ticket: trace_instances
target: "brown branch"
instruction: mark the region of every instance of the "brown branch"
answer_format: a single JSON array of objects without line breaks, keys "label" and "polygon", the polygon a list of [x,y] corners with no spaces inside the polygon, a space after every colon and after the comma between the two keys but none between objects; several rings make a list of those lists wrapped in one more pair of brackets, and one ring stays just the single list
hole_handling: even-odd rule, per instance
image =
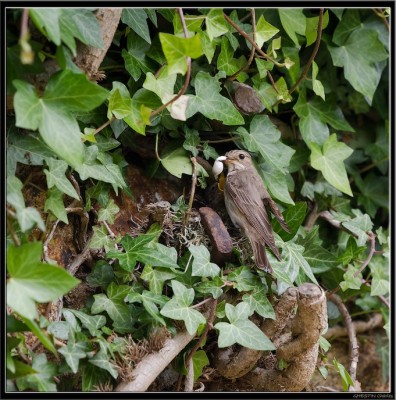
[{"label": "brown branch", "polygon": [[[152,117],[161,112],[167,107],[181,97],[186,91],[188,87],[190,81],[191,73],[191,58],[187,56],[186,60],[187,64],[187,69],[186,78],[183,86],[177,95],[166,103],[161,106],[157,109],[152,112],[150,117]],[[188,38],[188,31],[186,25],[182,8],[178,8],[178,10],[182,25],[185,38]]]},{"label": "brown branch", "polygon": [[329,298],[338,308],[344,320],[345,325],[348,333],[349,341],[349,348],[350,360],[349,373],[356,386],[356,376],[357,366],[359,358],[359,348],[357,340],[355,327],[353,323],[350,315],[345,305],[339,296],[333,293]]},{"label": "brown branch", "polygon": [[317,31],[317,36],[315,46],[313,51],[309,60],[297,81],[294,85],[289,91],[289,94],[292,94],[301,82],[305,77],[313,62],[319,49],[322,34],[323,24],[323,8],[320,9]]},{"label": "brown branch", "polygon": [[[233,80],[242,72],[248,69],[252,62],[254,58],[255,53],[255,49],[253,45],[252,47],[248,61],[246,65],[241,68],[235,73],[230,77],[228,79],[232,81]],[[251,12],[252,27],[253,37],[253,41],[256,42],[256,30],[255,13],[255,9],[253,8],[252,7]]]},{"label": "brown branch", "polygon": [[317,214],[318,208],[318,206],[316,202],[315,202],[312,210],[308,216],[306,220],[305,227],[304,225],[305,230],[310,231],[313,227],[319,216],[318,212]]},{"label": "brown branch", "polygon": [[58,218],[53,225],[51,230],[44,242],[43,247],[43,258],[45,262],[49,263],[50,261],[48,254],[48,245],[49,243],[52,239],[58,224],[60,220]]},{"label": "brown branch", "polygon": [[374,254],[375,250],[375,240],[376,236],[372,231],[368,232],[368,238],[370,242],[370,250],[368,255],[366,259],[359,270],[354,274],[354,277],[356,277],[364,270],[371,260]]},{"label": "brown branch", "polygon": [[22,14],[21,24],[20,31],[20,40],[25,40],[27,39],[28,31],[28,26],[29,10],[28,8],[24,8]]},{"label": "brown branch", "polygon": [[95,135],[105,128],[106,127],[113,121],[115,120],[115,117],[113,117],[107,121],[95,130],[92,134]]},{"label": "brown branch", "polygon": [[386,16],[384,14],[383,10],[379,9],[378,10],[374,8],[372,10],[378,17],[382,19],[385,26],[388,32],[390,31],[390,28],[389,23]]},{"label": "brown branch", "polygon": [[279,63],[267,54],[252,40],[248,34],[244,31],[233,21],[224,13],[223,14],[224,18],[252,45],[258,53],[268,60],[272,62],[276,65],[280,67],[284,67],[286,65]]},{"label": "brown branch", "polygon": [[[356,334],[363,333],[376,328],[380,327],[383,323],[383,319],[382,314],[378,313],[374,313],[368,321],[359,321],[353,322]],[[344,326],[336,325],[336,326],[329,328],[323,336],[327,339],[336,338],[346,336],[348,336],[348,331]]]},{"label": "brown branch", "polygon": [[[14,243],[16,246],[20,246],[21,244],[21,242],[15,231],[13,227],[13,223],[9,215],[7,215],[7,227],[8,230]],[[9,210],[7,208],[7,214],[8,214]]]},{"label": "brown branch", "polygon": [[195,157],[191,157],[191,159],[193,166],[192,182],[188,208],[185,215],[185,222],[186,224],[188,220],[190,215],[194,199],[197,182],[197,162]]}]

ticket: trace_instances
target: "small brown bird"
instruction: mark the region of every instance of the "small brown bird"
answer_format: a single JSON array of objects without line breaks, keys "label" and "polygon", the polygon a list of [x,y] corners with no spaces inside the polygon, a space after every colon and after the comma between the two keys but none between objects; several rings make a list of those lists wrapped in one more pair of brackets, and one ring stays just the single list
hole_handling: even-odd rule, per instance
[{"label": "small brown bird", "polygon": [[272,273],[273,271],[266,254],[265,245],[269,247],[279,261],[281,259],[279,251],[275,244],[272,227],[265,206],[268,206],[284,230],[290,232],[279,209],[263,185],[262,179],[256,170],[252,162],[251,156],[248,152],[241,150],[233,150],[228,152],[223,157],[219,157],[218,161],[222,161],[228,166],[228,171],[224,191],[225,204],[229,215],[234,225],[242,230],[249,240],[251,244],[257,267],[267,272]]}]

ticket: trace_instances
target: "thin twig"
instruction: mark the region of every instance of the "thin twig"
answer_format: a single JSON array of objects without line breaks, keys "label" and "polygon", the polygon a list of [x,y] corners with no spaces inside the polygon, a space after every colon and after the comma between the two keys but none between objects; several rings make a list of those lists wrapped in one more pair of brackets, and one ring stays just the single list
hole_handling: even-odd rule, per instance
[{"label": "thin twig", "polygon": [[319,49],[322,34],[323,24],[323,13],[324,9],[322,7],[320,10],[317,31],[317,36],[315,46],[310,58],[300,76],[294,85],[289,91],[289,94],[292,94],[301,82],[305,77],[313,62]]},{"label": "thin twig", "polygon": [[21,24],[20,33],[20,40],[24,40],[28,34],[28,24],[29,10],[28,8],[24,8],[22,14]]},{"label": "thin twig", "polygon": [[[152,117],[161,112],[167,107],[181,97],[186,91],[190,82],[191,72],[191,58],[187,56],[186,60],[187,64],[187,69],[186,78],[183,86],[177,95],[166,103],[161,106],[157,109],[153,111],[152,112],[150,117]],[[178,8],[178,10],[183,28],[183,30],[185,38],[188,38],[188,31],[186,25],[182,8]]]},{"label": "thin twig", "polygon": [[267,75],[270,81],[272,86],[276,92],[278,95],[279,93],[279,92],[277,88],[273,78],[269,70],[267,70]]},{"label": "thin twig", "polygon": [[211,299],[212,298],[208,298],[190,307],[193,308],[198,308],[204,304],[210,301]]},{"label": "thin twig", "polygon": [[318,206],[316,202],[315,202],[312,210],[308,216],[306,220],[305,227],[304,225],[305,230],[310,231],[313,227],[315,223],[319,216],[318,212],[317,214],[318,208]]},{"label": "thin twig", "polygon": [[92,134],[93,135],[95,135],[101,131],[105,128],[112,122],[115,120],[115,117],[113,117],[107,121],[95,130]]},{"label": "thin twig", "polygon": [[116,236],[111,229],[106,221],[101,221],[106,228],[109,234],[111,239],[113,240],[117,237]]},{"label": "thin twig", "polygon": [[184,391],[187,392],[191,392],[193,391],[194,379],[194,372],[193,363],[191,359],[190,358],[187,362],[186,360],[187,375],[186,375]]},{"label": "thin twig", "polygon": [[227,22],[229,22],[246,40],[255,48],[257,52],[263,56],[263,57],[272,62],[279,67],[284,67],[285,65],[278,62],[271,57],[267,54],[252,40],[248,34],[244,31],[233,21],[224,13],[223,14],[223,15]]},{"label": "thin twig", "polygon": [[[246,65],[242,67],[235,73],[230,77],[228,79],[232,81],[233,80],[242,72],[248,69],[252,62],[254,58],[255,52],[255,48],[253,45],[252,47],[248,61]],[[255,14],[255,10],[253,7],[251,10],[252,30],[253,36],[253,40],[256,44],[256,29]]]},{"label": "thin twig", "polygon": [[68,270],[70,274],[74,276],[77,271],[79,267],[85,260],[89,255],[90,253],[89,242],[88,242],[85,247],[83,251],[79,255],[75,257],[72,263],[67,266],[67,270]]},{"label": "thin twig", "polygon": [[50,260],[48,254],[48,245],[49,243],[52,239],[58,224],[60,220],[58,218],[53,225],[51,230],[47,236],[47,237],[44,242],[43,247],[43,260],[48,263],[50,263]]},{"label": "thin twig", "polygon": [[368,232],[368,239],[370,242],[370,250],[368,255],[366,259],[359,270],[355,272],[354,277],[356,277],[364,270],[371,260],[374,254],[375,250],[375,242],[376,236],[372,231]]},{"label": "thin twig", "polygon": [[389,23],[386,16],[385,16],[384,12],[380,9],[379,10],[381,11],[378,11],[378,10],[374,8],[372,9],[375,14],[382,19],[388,32],[390,31]]},{"label": "thin twig", "polygon": [[197,182],[197,162],[195,157],[191,157],[191,160],[193,165],[193,169],[192,180],[190,196],[189,201],[189,205],[185,215],[185,223],[187,223],[190,215],[194,199]]},{"label": "thin twig", "polygon": [[[377,295],[377,296],[382,303],[389,309],[390,309],[390,304],[388,300],[382,295]],[[366,285],[366,286],[371,288],[371,284],[364,279],[362,279],[362,283]]]},{"label": "thin twig", "polygon": [[[13,227],[13,223],[9,215],[7,215],[7,228],[15,245],[18,246],[22,245],[21,244],[21,242],[15,231]],[[8,214],[8,210],[7,208],[7,212]]]},{"label": "thin twig", "polygon": [[345,305],[339,296],[333,293],[329,299],[336,305],[340,312],[344,320],[345,325],[348,332],[349,342],[349,350],[350,360],[349,373],[351,377],[354,382],[356,381],[356,375],[357,367],[359,356],[359,348],[356,335],[355,327],[353,323],[350,315]]}]

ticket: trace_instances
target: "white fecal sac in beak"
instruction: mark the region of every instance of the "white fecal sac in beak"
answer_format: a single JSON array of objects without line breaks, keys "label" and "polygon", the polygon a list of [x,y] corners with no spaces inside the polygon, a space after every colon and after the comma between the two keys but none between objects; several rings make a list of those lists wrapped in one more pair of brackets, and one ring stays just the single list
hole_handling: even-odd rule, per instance
[{"label": "white fecal sac in beak", "polygon": [[219,156],[215,161],[213,165],[212,170],[214,176],[216,180],[223,170],[224,168],[223,160],[224,162],[227,158],[224,156]]}]

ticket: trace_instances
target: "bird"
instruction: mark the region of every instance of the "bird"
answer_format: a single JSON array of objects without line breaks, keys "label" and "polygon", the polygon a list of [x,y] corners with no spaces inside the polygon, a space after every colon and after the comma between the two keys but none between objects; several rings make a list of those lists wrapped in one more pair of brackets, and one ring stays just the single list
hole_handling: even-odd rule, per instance
[{"label": "bird", "polygon": [[290,233],[289,228],[276,204],[271,198],[264,186],[263,182],[254,165],[250,153],[243,150],[231,150],[223,156],[218,157],[217,162],[223,162],[227,166],[228,170],[224,187],[224,198],[226,209],[231,220],[236,227],[242,230],[244,234],[249,240],[252,247],[254,257],[257,268],[261,269],[273,275],[273,270],[266,254],[265,246],[268,246],[280,262],[281,258],[279,251],[275,244],[274,236],[271,224],[266,208],[267,206],[285,231]]}]

